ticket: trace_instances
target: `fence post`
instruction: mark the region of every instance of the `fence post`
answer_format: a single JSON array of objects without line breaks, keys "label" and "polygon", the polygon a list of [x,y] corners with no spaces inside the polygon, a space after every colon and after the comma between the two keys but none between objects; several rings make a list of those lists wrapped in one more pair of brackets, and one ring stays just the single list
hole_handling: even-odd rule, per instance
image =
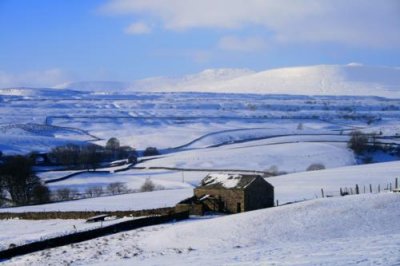
[{"label": "fence post", "polygon": [[392,191],[392,183],[390,183],[389,191]]},{"label": "fence post", "polygon": [[370,193],[372,193],[372,184],[370,184]]},{"label": "fence post", "polygon": [[279,202],[280,201],[276,200],[276,206],[279,206]]},{"label": "fence post", "polygon": [[340,190],[340,196],[343,196],[343,192],[341,187]]},{"label": "fence post", "polygon": [[353,195],[353,188],[350,188],[350,194]]},{"label": "fence post", "polygon": [[324,191],[321,187],[321,193],[323,199],[324,197]]},{"label": "fence post", "polygon": [[365,195],[366,191],[366,188],[364,184],[364,188],[363,192]]},{"label": "fence post", "polygon": [[398,188],[398,178],[395,178],[395,188]]},{"label": "fence post", "polygon": [[356,194],[359,194],[359,188],[358,184],[356,184],[355,191]]},{"label": "fence post", "polygon": [[380,183],[378,186],[378,193],[380,193]]}]

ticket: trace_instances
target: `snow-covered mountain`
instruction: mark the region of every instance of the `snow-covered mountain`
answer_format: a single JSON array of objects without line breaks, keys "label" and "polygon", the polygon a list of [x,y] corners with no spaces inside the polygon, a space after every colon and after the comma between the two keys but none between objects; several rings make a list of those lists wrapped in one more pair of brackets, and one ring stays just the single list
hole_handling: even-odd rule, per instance
[{"label": "snow-covered mountain", "polygon": [[213,87],[215,84],[228,81],[255,73],[254,71],[247,69],[207,69],[199,73],[186,75],[182,77],[167,77],[163,76],[153,77],[137,80],[130,83],[126,82],[110,81],[87,81],[67,83],[58,85],[53,88],[59,89],[71,89],[85,91],[106,91],[113,92],[136,91],[201,91],[201,88],[208,87]]},{"label": "snow-covered mountain", "polygon": [[322,95],[372,95],[390,97],[400,97],[400,68],[378,67],[363,66],[356,64],[350,64],[345,66],[333,65],[324,65],[305,67],[298,67],[277,69],[264,71],[238,78],[222,83],[216,84],[212,87],[204,88],[204,90],[211,91],[239,92],[291,94]]},{"label": "snow-covered mountain", "polygon": [[367,66],[353,63],[346,65],[324,65],[283,68],[256,72],[246,69],[208,69],[196,74],[187,75],[179,78],[161,77],[155,77],[134,81],[130,83],[116,82],[82,82],[59,85],[57,88],[66,88],[75,90],[121,92],[127,91],[178,92],[188,91],[197,92],[251,93],[268,94],[324,95],[359,95],[380,96],[394,98],[400,98],[400,67],[387,67]]},{"label": "snow-covered mountain", "polygon": [[206,88],[213,88],[217,84],[228,82],[232,80],[250,75],[257,72],[247,69],[207,69],[196,74],[192,74],[177,78],[163,77],[156,77],[144,79],[136,81],[131,84],[131,89],[151,91],[202,91]]},{"label": "snow-covered mountain", "polygon": [[[241,76],[228,75],[224,72],[224,77],[233,77],[223,79],[218,76],[219,70],[208,70],[199,74],[187,76],[172,83],[168,79],[150,80],[153,82],[146,82],[147,80],[135,83],[133,89],[152,91],[185,91],[208,92],[245,93],[274,94],[322,95],[369,95],[389,97],[400,97],[400,68],[380,67],[363,66],[358,64],[342,65],[320,65],[316,66],[284,68],[269,70],[258,72],[242,72]],[[204,75],[207,73],[213,73],[213,75]]]}]

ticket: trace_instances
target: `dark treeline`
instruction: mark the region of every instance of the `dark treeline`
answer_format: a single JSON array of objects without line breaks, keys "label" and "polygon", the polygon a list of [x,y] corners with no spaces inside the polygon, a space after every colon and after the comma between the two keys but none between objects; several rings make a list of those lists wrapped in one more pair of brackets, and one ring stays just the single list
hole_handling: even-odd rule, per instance
[{"label": "dark treeline", "polygon": [[118,139],[114,138],[110,138],[107,142],[106,146],[104,147],[94,144],[79,145],[73,144],[67,144],[53,148],[47,155],[50,162],[54,164],[72,167],[76,169],[92,169],[94,170],[98,168],[100,163],[124,159],[128,159],[128,163],[135,163],[137,159],[137,154],[136,150],[128,146],[120,146]]},{"label": "dark treeline", "polygon": [[[0,150],[0,206],[5,204],[19,206],[23,205],[47,203],[53,200],[69,200],[78,198],[78,191],[67,188],[61,188],[51,193],[45,184],[35,174],[32,166],[39,165],[64,166],[66,169],[87,170],[95,170],[101,166],[110,166],[127,163],[132,164],[136,164],[138,154],[136,150],[128,146],[121,146],[118,138],[110,138],[104,147],[102,146],[90,143],[84,145],[68,144],[52,148],[50,152],[43,154],[32,152],[25,156],[19,155],[13,156],[9,155],[5,156]],[[113,182],[108,185],[104,191],[103,187],[92,187],[87,189],[85,197],[94,197],[111,194],[112,195],[131,192],[125,184],[120,182]],[[160,154],[156,147],[148,147],[143,152],[142,156],[151,156]],[[155,189],[154,185],[151,180],[147,180],[140,191],[151,191]],[[110,164],[114,161],[121,161],[117,162]],[[163,189],[159,187],[156,189]]]},{"label": "dark treeline", "polygon": [[374,162],[373,159],[373,154],[379,151],[387,154],[393,156],[400,157],[400,145],[397,144],[380,142],[379,137],[383,133],[364,133],[358,130],[354,130],[356,131],[351,132],[349,141],[348,141],[347,145],[358,157],[362,159],[363,163],[370,163]]},{"label": "dark treeline", "polygon": [[40,180],[34,173],[32,169],[33,161],[30,157],[24,156],[9,156],[5,157],[2,157],[0,161],[0,206],[5,200],[16,205],[37,204],[49,202],[50,200],[50,191]]}]

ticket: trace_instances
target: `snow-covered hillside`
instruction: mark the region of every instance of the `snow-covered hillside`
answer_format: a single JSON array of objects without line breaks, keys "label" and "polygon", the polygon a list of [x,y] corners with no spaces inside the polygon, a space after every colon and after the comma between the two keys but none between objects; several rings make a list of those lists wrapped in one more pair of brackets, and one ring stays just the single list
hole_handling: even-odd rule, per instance
[{"label": "snow-covered hillside", "polygon": [[325,65],[305,67],[298,67],[269,70],[234,79],[222,84],[218,84],[205,90],[210,91],[240,92],[245,91],[254,93],[287,94],[312,95],[370,95],[394,98],[399,98],[400,94],[400,68],[378,67],[370,67],[359,65],[350,64],[345,66],[333,65]]},{"label": "snow-covered hillside", "polygon": [[146,91],[169,92],[181,92],[185,91],[200,92],[277,94],[308,95],[361,95],[378,96],[394,98],[400,98],[400,68],[373,66],[367,66],[353,63],[346,65],[323,65],[281,68],[256,72],[246,69],[209,69],[196,74],[187,75],[179,78],[161,77],[155,77],[134,81],[130,83],[114,82],[83,82],[59,85],[58,88],[66,88],[82,90],[103,91]]},{"label": "snow-covered hillside", "polygon": [[[282,138],[281,142],[275,140],[278,144],[270,143],[267,141],[256,141],[235,145],[227,145],[222,147],[185,151],[168,155],[162,158],[147,161],[138,165],[146,167],[153,167],[155,166],[192,169],[231,169],[252,170],[267,171],[274,168],[278,171],[293,172],[304,171],[312,164],[319,163],[329,168],[355,164],[354,156],[352,152],[348,150],[345,143],[339,144],[311,142],[299,142],[302,137],[296,138]],[[329,137],[323,140],[329,142]]]},{"label": "snow-covered hillside", "polygon": [[114,265],[224,265],[228,264],[237,265],[398,265],[400,261],[399,247],[400,239],[398,218],[400,214],[398,206],[400,195],[389,193],[351,196],[346,197],[319,199],[301,203],[211,219],[201,219],[150,227],[100,238],[73,245],[66,246],[15,258],[10,261],[15,264],[46,265],[64,263],[79,265],[83,264]]},{"label": "snow-covered hillside", "polygon": [[[400,100],[374,97],[273,95],[259,94],[191,93],[143,93],[81,92],[69,90],[15,88],[0,90],[0,140],[0,149],[5,153],[22,153],[32,151],[32,144],[37,151],[45,151],[60,143],[60,139],[67,139],[63,142],[82,140],[99,140],[98,144],[104,144],[111,137],[117,137],[123,145],[129,145],[141,150],[151,145],[161,149],[177,147],[192,148],[204,147],[277,135],[293,134],[293,131],[316,134],[334,134],[345,133],[354,128],[363,128],[367,131],[381,132],[385,135],[394,135],[399,132],[398,118],[400,113]],[[34,130],[28,128],[39,128]]]},{"label": "snow-covered hillside", "polygon": [[130,87],[130,90],[149,91],[203,91],[204,88],[212,87],[216,84],[230,81],[231,80],[253,74],[255,72],[251,70],[247,69],[207,69],[196,74],[192,74],[177,78],[163,77],[157,77],[144,79],[133,82]]},{"label": "snow-covered hillside", "polygon": [[[101,208],[107,208],[110,204],[112,209],[141,208],[147,207],[154,208],[155,203],[162,207],[165,202],[172,204],[174,200],[178,201],[188,196],[193,186],[197,186],[200,182],[210,171],[195,171],[132,169],[127,171],[110,174],[102,173],[86,173],[64,180],[48,184],[50,189],[69,188],[85,192],[85,189],[96,186],[101,186],[105,187],[112,182],[124,182],[131,189],[140,189],[147,177],[157,186],[161,186],[167,190],[149,193],[137,193],[124,196],[106,197],[95,199],[88,199],[71,202],[66,202],[9,209],[10,211],[29,210],[63,210]],[[265,179],[275,187],[275,198],[280,204],[311,199],[321,196],[321,190],[323,188],[326,196],[338,196],[341,188],[354,188],[358,185],[362,193],[368,193],[370,184],[374,193],[378,191],[378,185],[381,191],[385,190],[389,183],[395,184],[395,178],[399,178],[400,168],[400,161],[339,167],[324,170],[300,172],[272,177]],[[70,172],[57,172],[38,173],[43,180],[48,180],[53,178],[63,176]],[[135,208],[130,203],[120,202],[124,198],[135,200]],[[232,162],[231,167],[235,166],[236,157],[226,158]],[[150,201],[153,205],[149,206],[148,197],[154,197],[154,200]],[[163,196],[171,196],[172,202]],[[249,165],[239,165],[245,169]],[[283,166],[278,163],[277,168]],[[325,160],[321,155],[321,160]]]},{"label": "snow-covered hillside", "polygon": [[9,208],[4,208],[0,209],[1,212],[12,212],[16,213],[29,212],[41,212],[64,211],[130,211],[161,208],[168,207],[172,207],[180,201],[188,197],[192,196],[193,190],[194,189],[189,188],[185,189],[173,190],[165,190],[140,193],[132,193],[119,195],[85,199],[38,205]]}]

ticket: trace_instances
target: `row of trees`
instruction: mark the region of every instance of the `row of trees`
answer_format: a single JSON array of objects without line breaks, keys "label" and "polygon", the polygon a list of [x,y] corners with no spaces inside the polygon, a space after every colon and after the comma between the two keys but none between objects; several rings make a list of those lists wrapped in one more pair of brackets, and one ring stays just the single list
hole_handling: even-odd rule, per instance
[{"label": "row of trees", "polygon": [[[118,138],[110,138],[104,147],[93,144],[82,145],[68,144],[53,148],[47,155],[41,155],[37,153],[32,153],[26,156],[4,156],[0,150],[0,206],[6,201],[16,205],[38,204],[48,202],[52,199],[57,200],[64,200],[73,198],[79,193],[70,189],[60,189],[56,191],[51,196],[49,190],[34,173],[32,169],[38,158],[44,158],[45,162],[72,167],[78,169],[97,169],[102,162],[108,162],[118,160],[127,159],[129,163],[135,163],[137,159],[137,154],[136,150],[128,146],[121,146]],[[124,183],[115,182],[106,187],[104,191],[102,187],[94,187],[87,189],[85,194],[90,197],[108,194],[112,195],[131,192]],[[160,154],[156,147],[147,147],[143,153],[143,156],[151,156]],[[143,185],[140,191],[150,191],[157,189],[149,179]]]},{"label": "row of trees", "polygon": [[[104,147],[98,145],[92,144],[83,145],[69,144],[53,148],[48,154],[48,157],[51,162],[57,164],[76,168],[96,170],[102,162],[109,162],[118,160],[127,159],[129,163],[136,163],[138,154],[136,150],[128,146],[120,146],[120,141],[116,138],[110,138]],[[143,156],[150,156],[159,155],[159,151],[154,147],[147,147],[143,152]]]},{"label": "row of trees", "polygon": [[351,132],[350,136],[351,136],[348,143],[348,147],[354,151],[357,155],[360,155],[367,152],[372,152],[380,150],[385,151],[391,151],[393,152],[397,147],[398,146],[395,147],[389,144],[382,143],[378,141],[378,136],[383,133],[381,131],[380,134],[376,133],[364,133],[358,130]]},{"label": "row of trees", "polygon": [[383,143],[378,140],[378,136],[382,134],[382,132],[378,133],[371,133],[367,134],[357,130],[352,132],[349,140],[347,146],[354,151],[358,158],[362,159],[364,163],[373,163],[373,153],[379,151],[383,152],[392,156],[400,157],[400,146],[394,143]]},{"label": "row of trees", "polygon": [[62,188],[55,190],[51,198],[56,201],[63,201],[81,198],[87,198],[98,197],[106,195],[116,195],[129,193],[140,192],[148,192],[156,190],[160,190],[165,189],[161,186],[156,186],[150,178],[147,178],[138,191],[136,190],[129,189],[126,183],[120,182],[114,182],[109,184],[104,188],[101,186],[97,186],[89,187],[85,190],[83,194],[78,192],[78,190],[74,189],[66,188]]},{"label": "row of trees", "polygon": [[128,146],[120,146],[118,139],[112,138],[107,141],[107,143],[105,147],[93,144],[89,144],[81,146],[74,144],[67,144],[53,148],[48,155],[50,161],[57,164],[78,168],[90,169],[94,170],[98,168],[100,163],[123,159],[127,159],[131,163],[136,162],[137,154],[136,150]]},{"label": "row of trees", "polygon": [[[33,162],[29,157],[19,156],[11,156],[13,157],[2,158],[0,165],[0,207],[4,202],[8,202],[18,206],[33,204],[40,204],[54,201],[62,201],[81,198],[82,196],[77,190],[68,188],[63,188],[56,190],[51,194],[50,191],[33,172],[32,169]],[[102,186],[96,186],[87,188],[83,196],[83,197],[97,197],[105,195],[115,195],[136,192],[129,189],[125,182],[114,182],[107,185],[104,190]],[[143,192],[164,189],[160,186],[156,186],[148,177],[138,191]]]}]

